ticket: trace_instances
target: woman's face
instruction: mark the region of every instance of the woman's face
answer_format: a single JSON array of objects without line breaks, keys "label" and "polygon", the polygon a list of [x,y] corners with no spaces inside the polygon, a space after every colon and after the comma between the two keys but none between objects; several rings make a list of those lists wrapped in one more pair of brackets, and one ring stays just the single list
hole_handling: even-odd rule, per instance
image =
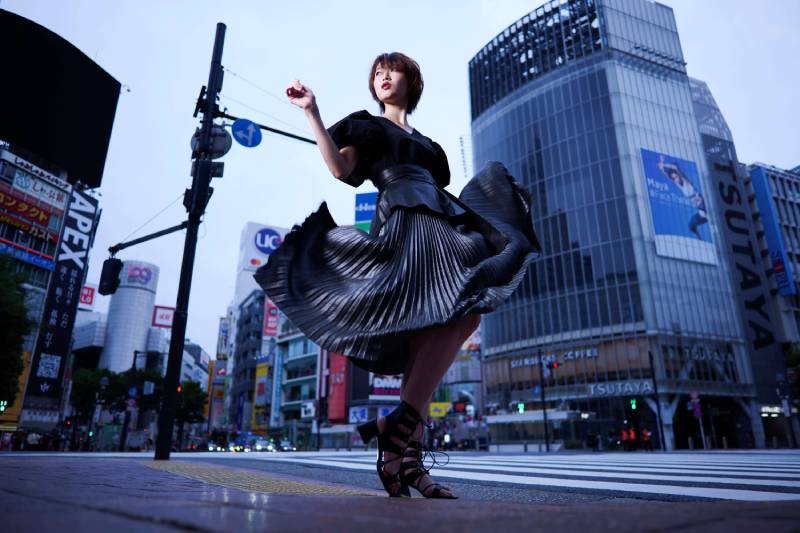
[{"label": "woman's face", "polygon": [[407,102],[407,80],[405,74],[398,70],[394,70],[387,66],[381,65],[377,67],[373,76],[373,87],[377,96],[381,102],[399,106],[405,107]]}]

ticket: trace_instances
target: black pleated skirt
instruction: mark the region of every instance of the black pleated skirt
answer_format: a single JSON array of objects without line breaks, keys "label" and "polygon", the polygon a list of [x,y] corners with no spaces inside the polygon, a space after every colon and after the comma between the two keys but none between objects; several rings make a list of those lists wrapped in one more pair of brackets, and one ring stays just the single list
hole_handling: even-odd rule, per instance
[{"label": "black pleated skirt", "polygon": [[522,280],[529,265],[540,249],[532,227],[529,196],[499,162],[491,162],[468,182],[457,200],[469,213],[453,219],[421,206],[417,208],[399,207],[393,209],[377,235],[371,236],[353,226],[337,226],[324,203],[301,224],[294,226],[255,277],[268,296],[303,333],[322,348],[350,357],[356,365],[379,374],[404,373],[408,359],[409,341],[416,332],[431,327],[450,323],[471,313],[486,313],[494,310],[510,296]]}]

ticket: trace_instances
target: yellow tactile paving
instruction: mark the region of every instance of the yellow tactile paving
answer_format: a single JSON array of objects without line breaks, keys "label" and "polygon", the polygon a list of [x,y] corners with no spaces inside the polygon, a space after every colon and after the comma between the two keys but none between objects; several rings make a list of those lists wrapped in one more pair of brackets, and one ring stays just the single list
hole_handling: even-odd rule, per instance
[{"label": "yellow tactile paving", "polygon": [[378,496],[375,492],[361,490],[333,485],[326,485],[309,482],[299,482],[259,472],[239,469],[231,469],[221,466],[198,462],[168,460],[170,461],[139,461],[144,465],[154,469],[165,471],[208,483],[252,492],[313,495],[329,495]]}]

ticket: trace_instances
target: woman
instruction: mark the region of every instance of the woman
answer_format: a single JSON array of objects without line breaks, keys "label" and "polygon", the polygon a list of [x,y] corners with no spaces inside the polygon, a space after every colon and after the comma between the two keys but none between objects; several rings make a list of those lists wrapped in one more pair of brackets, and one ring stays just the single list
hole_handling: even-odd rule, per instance
[{"label": "woman", "polygon": [[392,413],[358,427],[364,442],[378,436],[377,472],[389,496],[409,496],[411,486],[427,497],[456,498],[450,489],[434,482],[422,464],[423,414],[427,417],[431,395],[461,346],[479,324],[479,313],[491,312],[515,290],[539,247],[531,225],[529,196],[498,162],[491,163],[468,183],[458,199],[443,189],[451,179],[447,158],[441,146],[408,125],[407,117],[419,103],[424,83],[417,62],[397,52],[377,56],[369,72],[369,90],[383,113],[376,117],[365,111],[354,112],[325,130],[313,92],[296,79],[287,89],[288,100],[304,110],[325,163],[336,178],[356,188],[368,178],[381,191],[369,235],[353,226],[337,226],[324,203],[299,226],[295,226],[255,277],[270,298],[300,330],[321,347],[350,357],[354,364],[377,374],[404,374],[400,404]]}]

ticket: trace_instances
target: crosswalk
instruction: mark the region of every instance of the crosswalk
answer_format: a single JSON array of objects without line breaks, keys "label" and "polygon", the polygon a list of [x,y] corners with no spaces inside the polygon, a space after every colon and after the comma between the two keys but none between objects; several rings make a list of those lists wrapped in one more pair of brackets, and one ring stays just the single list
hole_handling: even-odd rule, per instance
[{"label": "crosswalk", "polygon": [[[514,455],[451,453],[449,463],[435,470],[435,478],[482,482],[494,484],[527,486],[533,488],[602,491],[697,498],[748,501],[785,501],[800,500],[800,453],[784,452],[720,453],[655,453],[559,455]],[[322,454],[273,454],[263,459],[283,461],[341,469],[374,471],[375,453],[343,452]]]}]

